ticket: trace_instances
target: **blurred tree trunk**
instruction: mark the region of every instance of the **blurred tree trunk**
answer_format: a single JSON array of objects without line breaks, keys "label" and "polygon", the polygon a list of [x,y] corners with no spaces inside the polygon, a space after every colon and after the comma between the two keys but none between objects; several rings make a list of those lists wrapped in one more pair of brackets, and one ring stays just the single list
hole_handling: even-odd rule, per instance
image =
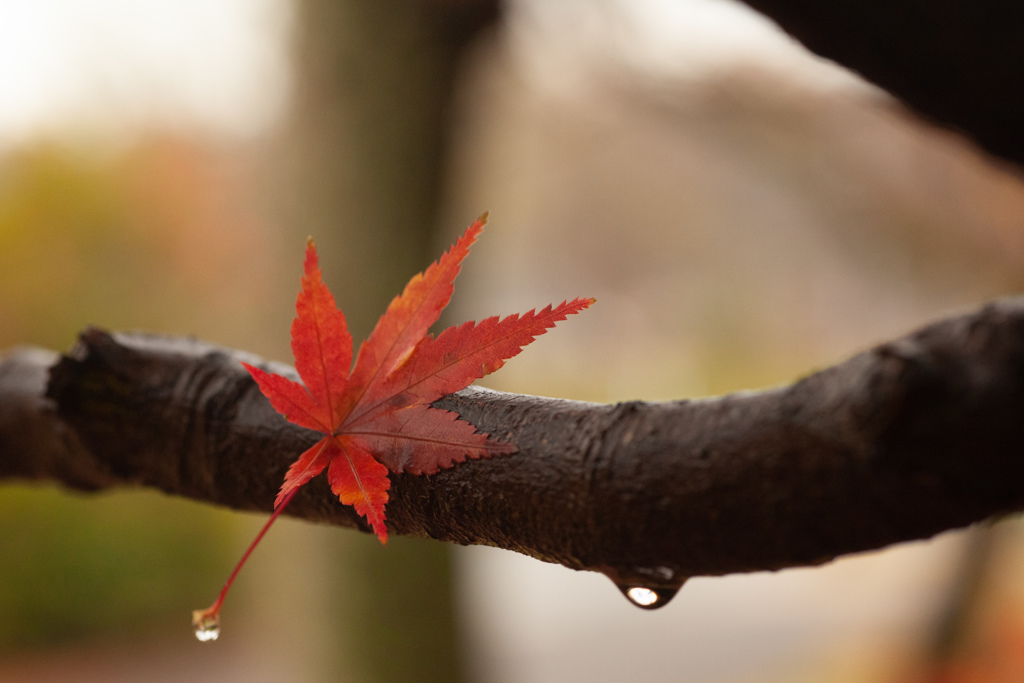
[{"label": "blurred tree trunk", "polygon": [[[280,168],[288,226],[296,231],[295,255],[300,253],[301,237],[313,235],[327,264],[325,277],[347,316],[355,339],[364,338],[389,301],[415,273],[437,256],[429,249],[440,198],[449,139],[448,117],[463,56],[474,39],[498,20],[497,1],[302,0],[298,3],[295,42],[296,69],[296,105],[285,141],[287,163]],[[395,538],[387,549],[356,534],[340,534],[337,551],[345,576],[337,583],[339,615],[350,647],[335,650],[338,661],[325,663],[329,671],[350,673],[354,681],[454,681],[461,677],[453,611],[449,551],[446,545]]]}]

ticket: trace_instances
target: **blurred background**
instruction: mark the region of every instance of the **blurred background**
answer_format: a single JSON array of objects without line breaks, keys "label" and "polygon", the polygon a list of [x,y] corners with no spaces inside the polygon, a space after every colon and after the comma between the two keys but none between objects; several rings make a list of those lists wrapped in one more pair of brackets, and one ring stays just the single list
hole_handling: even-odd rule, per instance
[{"label": "blurred background", "polygon": [[[326,278],[360,339],[393,296],[485,209],[492,222],[461,275],[447,323],[521,311],[576,296],[595,296],[598,305],[532,346],[484,384],[502,390],[596,401],[697,397],[788,382],[944,314],[1024,288],[1024,185],[1018,170],[985,157],[964,139],[922,123],[855,75],[811,55],[763,18],[728,0],[509,0],[505,3],[348,0],[0,0],[0,349],[28,343],[65,351],[85,325],[186,334],[286,361],[305,235],[317,238]],[[691,580],[669,606],[652,613],[636,609],[601,575],[575,572],[500,550],[394,538],[385,550],[363,535],[284,520],[268,536],[235,586],[217,644],[197,644],[189,627],[190,610],[207,605],[264,519],[134,490],[86,496],[6,481],[0,489],[0,681],[173,681],[199,677],[227,681],[434,681],[967,682],[1024,680],[1024,528],[1018,519],[805,569]]]}]

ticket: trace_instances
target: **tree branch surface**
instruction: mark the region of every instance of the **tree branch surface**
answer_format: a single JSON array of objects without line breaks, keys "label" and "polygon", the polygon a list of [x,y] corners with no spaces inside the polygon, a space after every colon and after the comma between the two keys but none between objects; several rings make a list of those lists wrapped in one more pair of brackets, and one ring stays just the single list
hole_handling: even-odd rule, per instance
[{"label": "tree branch surface", "polygon": [[[676,587],[687,577],[820,564],[840,555],[925,537],[1024,508],[1024,298],[1019,296],[937,323],[782,388],[700,400],[606,405],[504,393],[473,387],[439,400],[435,406],[455,411],[480,429],[518,444],[518,453],[465,463],[429,476],[393,475],[387,525],[392,533],[501,547],[576,569],[602,571],[621,584]],[[318,435],[288,423],[274,411],[239,363],[243,359],[295,377],[292,368],[191,339],[88,331],[67,357],[36,349],[16,349],[0,359],[0,478],[54,481],[81,491],[139,485],[240,510],[270,511],[287,467]],[[297,495],[287,513],[303,519],[366,530],[363,521],[333,495],[320,476]]]}]

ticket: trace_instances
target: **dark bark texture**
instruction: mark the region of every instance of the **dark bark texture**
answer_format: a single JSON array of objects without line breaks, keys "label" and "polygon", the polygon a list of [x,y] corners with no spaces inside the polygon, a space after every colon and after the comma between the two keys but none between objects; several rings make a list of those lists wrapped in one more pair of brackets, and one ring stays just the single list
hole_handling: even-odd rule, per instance
[{"label": "dark bark texture", "polygon": [[928,119],[968,134],[989,152],[1019,164],[1024,163],[1024,136],[1020,123],[1024,118],[1024,3],[993,0],[795,0],[744,0],[749,6],[767,15],[812,51],[848,67],[888,91]]},{"label": "dark bark texture", "polygon": [[[497,546],[576,569],[600,570],[622,583],[670,587],[687,577],[817,564],[841,555],[919,538],[1024,508],[1024,296],[937,323],[782,388],[702,400],[604,405],[502,393],[472,387],[436,402],[485,431],[518,444],[518,453],[459,465],[431,476],[394,475],[387,513],[390,532],[455,542]],[[55,481],[80,490],[137,484],[237,509],[269,511],[287,467],[318,435],[285,422],[269,405],[238,361],[252,356],[189,339],[118,334],[89,329],[66,357],[39,350],[12,351],[0,364],[0,477]],[[365,529],[350,507],[339,504],[320,476],[297,496],[287,512],[303,519]],[[265,362],[269,370],[294,374],[289,367]]]}]

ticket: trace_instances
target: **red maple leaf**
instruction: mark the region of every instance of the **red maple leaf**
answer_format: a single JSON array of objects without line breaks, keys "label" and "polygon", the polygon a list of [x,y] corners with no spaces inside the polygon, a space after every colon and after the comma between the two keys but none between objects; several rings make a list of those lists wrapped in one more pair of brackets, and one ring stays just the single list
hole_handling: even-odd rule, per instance
[{"label": "red maple leaf", "polygon": [[484,213],[440,259],[408,282],[402,294],[392,301],[352,363],[352,340],[344,317],[322,279],[314,242],[307,242],[304,274],[291,330],[295,367],[303,383],[243,363],[273,407],[292,423],[321,433],[323,437],[290,466],[275,503],[274,513],[245,555],[212,607],[192,614],[198,632],[209,634],[229,585],[264,533],[305,483],[326,469],[331,490],[366,519],[382,543],[386,543],[385,509],[390,485],[389,473],[431,474],[465,460],[516,451],[515,444],[495,440],[452,412],[432,407],[431,403],[500,368],[506,360],[567,316],[589,307],[595,300],[579,298],[525,314],[491,318],[446,329],[435,338],[427,333],[450,299],[461,264],[487,221]]}]

